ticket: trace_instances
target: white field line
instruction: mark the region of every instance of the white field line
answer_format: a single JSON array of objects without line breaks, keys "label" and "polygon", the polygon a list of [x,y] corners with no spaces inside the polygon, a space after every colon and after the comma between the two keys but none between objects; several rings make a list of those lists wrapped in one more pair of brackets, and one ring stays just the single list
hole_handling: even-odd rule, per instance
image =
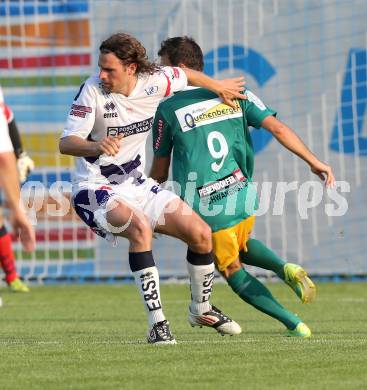
[{"label": "white field line", "polygon": [[[222,344],[240,344],[263,343],[269,341],[269,336],[273,339],[279,339],[283,342],[289,343],[326,344],[340,344],[344,345],[345,343],[364,344],[367,342],[367,337],[357,339],[355,338],[332,339],[328,338],[316,338],[317,335],[312,338],[307,340],[295,338],[289,338],[285,337],[280,333],[273,333],[275,334],[265,336],[260,338],[249,338],[245,339],[243,337],[221,337],[217,340],[208,339],[204,340],[178,340],[178,345],[174,346],[176,347],[180,345],[194,345],[201,344],[205,345]],[[148,345],[146,341],[142,339],[138,340],[103,340],[99,341],[81,340],[65,342],[57,341],[44,341],[4,340],[0,340],[0,346],[15,345],[53,345],[57,346],[74,345]],[[332,335],[343,334],[341,333],[335,333]],[[151,348],[158,348],[155,346],[151,346]]]}]

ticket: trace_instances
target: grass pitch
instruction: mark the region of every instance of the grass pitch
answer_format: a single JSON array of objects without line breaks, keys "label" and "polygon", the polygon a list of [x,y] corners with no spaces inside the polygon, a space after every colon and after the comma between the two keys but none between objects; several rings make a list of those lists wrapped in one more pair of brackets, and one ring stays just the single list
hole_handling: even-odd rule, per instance
[{"label": "grass pitch", "polygon": [[318,284],[318,299],[311,305],[302,305],[288,287],[280,283],[269,285],[272,292],[288,308],[299,314],[313,331],[313,338],[305,340],[282,337],[283,325],[243,303],[225,284],[216,284],[212,301],[226,313],[232,316],[243,328],[243,334],[236,337],[222,337],[210,329],[191,328],[186,320],[189,292],[188,285],[162,285],[163,306],[179,345],[153,346],[145,343],[146,319],[135,285],[82,285],[33,287],[30,294],[12,294],[2,290],[4,305],[0,310],[0,389],[201,389],[367,389],[367,283]]}]

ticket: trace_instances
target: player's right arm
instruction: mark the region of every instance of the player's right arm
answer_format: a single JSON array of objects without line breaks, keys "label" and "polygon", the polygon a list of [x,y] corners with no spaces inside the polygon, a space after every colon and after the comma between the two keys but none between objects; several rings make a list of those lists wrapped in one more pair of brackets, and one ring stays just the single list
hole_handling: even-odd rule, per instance
[{"label": "player's right arm", "polygon": [[168,178],[169,170],[171,159],[171,153],[173,146],[172,129],[169,123],[164,114],[164,102],[158,106],[153,125],[153,146],[154,156],[149,176],[156,180],[157,182],[161,183],[165,182]]},{"label": "player's right arm", "polygon": [[98,141],[89,140],[88,138],[94,126],[97,106],[97,88],[91,77],[81,86],[78,93],[75,97],[68,116],[67,122],[61,137],[59,144],[60,153],[70,155],[77,157],[97,157],[102,154],[113,155],[117,154],[119,150],[121,137],[115,137],[107,136]]},{"label": "player's right arm", "polygon": [[123,137],[121,136],[116,137],[108,136],[99,141],[89,141],[74,135],[70,135],[60,139],[59,146],[60,153],[70,155],[77,157],[95,157],[100,155],[105,154],[109,156],[113,156],[117,154],[120,148],[120,141]]}]

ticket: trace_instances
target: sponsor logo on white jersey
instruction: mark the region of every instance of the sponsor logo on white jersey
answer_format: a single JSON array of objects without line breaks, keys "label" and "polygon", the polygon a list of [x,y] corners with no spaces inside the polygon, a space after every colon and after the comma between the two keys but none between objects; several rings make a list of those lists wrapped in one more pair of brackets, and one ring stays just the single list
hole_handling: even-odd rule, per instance
[{"label": "sponsor logo on white jersey", "polygon": [[151,86],[147,88],[145,88],[145,93],[149,96],[153,95],[157,93],[159,88],[156,84],[155,86]]},{"label": "sponsor logo on white jersey", "polygon": [[118,116],[117,112],[115,112],[116,108],[116,106],[111,100],[104,105],[104,108],[107,112],[104,113],[103,117],[106,118],[117,118]]},{"label": "sponsor logo on white jersey", "polygon": [[109,136],[113,136],[115,137],[121,134],[126,138],[127,137],[133,135],[150,131],[152,127],[153,123],[153,117],[137,122],[124,126],[118,126],[108,127],[107,130],[107,135]]}]

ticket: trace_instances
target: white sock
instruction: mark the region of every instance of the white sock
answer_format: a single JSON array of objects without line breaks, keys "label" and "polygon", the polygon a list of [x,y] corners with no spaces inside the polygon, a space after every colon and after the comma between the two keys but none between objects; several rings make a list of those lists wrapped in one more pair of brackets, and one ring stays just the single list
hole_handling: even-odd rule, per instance
[{"label": "white sock", "polygon": [[202,314],[212,309],[209,301],[212,291],[212,287],[214,276],[214,263],[207,265],[194,265],[188,262],[187,263],[188,271],[190,276],[190,280],[191,296],[192,300],[190,306],[190,311],[194,314]]},{"label": "white sock", "polygon": [[155,323],[166,320],[163,312],[161,302],[159,282],[159,276],[157,268],[153,266],[134,272],[133,272],[136,284],[138,288],[144,304],[148,318],[149,327],[151,328]]}]

